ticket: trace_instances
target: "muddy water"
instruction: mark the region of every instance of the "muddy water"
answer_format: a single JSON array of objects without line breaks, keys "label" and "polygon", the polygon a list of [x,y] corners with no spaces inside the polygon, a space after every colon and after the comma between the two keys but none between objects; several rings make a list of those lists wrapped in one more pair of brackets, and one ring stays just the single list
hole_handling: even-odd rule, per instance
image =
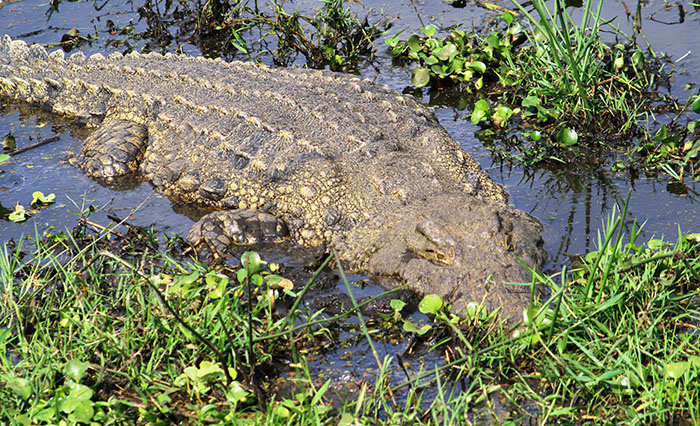
[{"label": "muddy water", "polygon": [[[646,222],[646,237],[666,235],[670,239],[675,238],[678,226],[685,231],[700,231],[698,186],[689,180],[687,191],[682,194],[670,192],[666,180],[642,178],[631,181],[625,176],[601,169],[573,172],[566,168],[555,170],[526,170],[493,163],[489,153],[474,135],[476,128],[461,117],[467,112],[447,106],[455,101],[424,93],[423,102],[435,104],[441,122],[455,139],[480,162],[493,178],[507,188],[515,205],[537,217],[545,226],[544,237],[551,259],[549,267],[556,268],[567,259],[567,254],[581,253],[595,248],[596,232],[615,204],[623,201],[631,189],[630,214]],[[0,169],[0,209],[11,209],[18,201],[27,207],[34,191],[56,194],[57,203],[41,210],[21,225],[0,219],[0,241],[53,228],[61,229],[75,225],[76,213],[91,205],[107,207],[107,211],[121,217],[132,216],[131,222],[140,225],[156,224],[160,231],[184,233],[202,213],[196,209],[173,203],[153,190],[150,185],[138,182],[123,188],[105,187],[85,177],[84,173],[64,163],[68,151],[77,151],[84,133],[67,122],[11,105],[1,105],[0,110],[0,137],[10,132],[16,137],[19,148],[53,136],[60,137],[57,141],[17,156]],[[32,42],[57,43],[70,28],[78,28],[82,34],[99,34],[93,42],[81,48],[86,54],[115,50],[107,45],[115,40],[127,40],[127,36],[111,35],[108,30],[132,23],[137,33],[146,28],[137,13],[138,3],[110,1],[99,11],[94,9],[91,2],[61,3],[59,10],[47,20],[45,0],[25,0],[6,4],[0,8],[0,32]],[[683,86],[700,81],[700,56],[695,45],[700,34],[700,17],[687,2],[682,2],[685,13],[682,19],[677,5],[666,10],[662,0],[652,0],[642,7],[642,29],[656,52],[665,52],[678,62],[670,86],[671,93],[684,101],[690,93]],[[407,27],[406,36],[430,21],[443,28],[463,21],[467,29],[478,28],[494,16],[492,12],[471,3],[459,10],[439,1],[411,2],[403,1],[376,1],[376,6],[388,15],[398,17],[392,34]],[[328,374],[340,375],[339,382],[347,381],[343,375],[357,379],[377,367],[374,359],[367,354],[368,348],[361,342],[354,347],[355,357],[348,357],[341,348],[318,360],[316,367],[323,371],[329,360],[353,359],[346,368]],[[399,91],[405,90],[410,77],[407,69],[392,69],[390,58],[381,40],[376,43],[381,53],[377,68],[364,69],[363,74]],[[606,4],[606,18],[618,17],[616,22],[624,29],[632,28],[622,3],[610,0]],[[169,50],[197,54],[198,47],[184,43]],[[401,351],[401,345],[380,347],[381,356]],[[359,292],[360,296],[379,292],[378,288],[369,286]],[[97,222],[108,223],[104,213],[98,212],[92,217]],[[293,252],[284,254],[284,260],[302,262]],[[352,7],[361,14],[372,4],[365,2],[365,9],[353,2]],[[317,7],[318,3],[305,0],[303,7]],[[423,359],[429,367],[441,357],[436,356],[434,360]],[[142,50],[146,42],[138,42],[137,47]]]}]

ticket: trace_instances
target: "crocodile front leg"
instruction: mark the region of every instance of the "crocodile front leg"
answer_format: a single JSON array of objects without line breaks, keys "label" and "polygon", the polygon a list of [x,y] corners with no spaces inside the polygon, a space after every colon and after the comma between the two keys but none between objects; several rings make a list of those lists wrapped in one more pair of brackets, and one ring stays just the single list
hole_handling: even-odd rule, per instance
[{"label": "crocodile front leg", "polygon": [[233,210],[216,211],[205,216],[196,223],[189,232],[186,239],[195,249],[200,256],[206,259],[212,259],[216,260],[224,258],[230,253],[230,249],[234,246],[249,245],[266,242],[277,242],[288,237],[289,233],[285,224],[274,215],[257,210],[245,209],[237,209]]},{"label": "crocodile front leg", "polygon": [[93,134],[87,139],[83,149],[84,161],[80,165],[89,177],[100,179],[110,179],[126,175],[137,171],[147,146],[148,140],[148,135],[145,127],[134,122],[118,119],[107,118]]}]

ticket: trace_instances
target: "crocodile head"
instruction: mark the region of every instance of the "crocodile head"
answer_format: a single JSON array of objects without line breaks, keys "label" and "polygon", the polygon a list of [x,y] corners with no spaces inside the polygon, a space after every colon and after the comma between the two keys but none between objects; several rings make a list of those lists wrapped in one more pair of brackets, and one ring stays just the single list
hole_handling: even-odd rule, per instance
[{"label": "crocodile head", "polygon": [[[522,319],[522,310],[530,304],[532,275],[520,262],[534,268],[540,267],[546,258],[541,232],[542,228],[537,220],[509,205],[492,203],[458,193],[447,193],[410,205],[407,209],[382,220],[384,224],[375,236],[366,240],[369,255],[363,268],[372,275],[389,278],[397,284],[409,283],[411,288],[425,294],[436,293],[452,305],[452,311],[463,316],[467,302],[483,303],[489,311],[499,308],[502,316],[514,320]],[[527,283],[527,285],[516,285],[510,283]]]}]

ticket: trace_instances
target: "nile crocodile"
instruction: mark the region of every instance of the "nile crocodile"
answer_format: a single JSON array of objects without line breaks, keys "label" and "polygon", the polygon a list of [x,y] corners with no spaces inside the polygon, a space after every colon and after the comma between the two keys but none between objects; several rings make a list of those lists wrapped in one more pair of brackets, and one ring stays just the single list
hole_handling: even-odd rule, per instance
[{"label": "nile crocodile", "polygon": [[72,118],[96,129],[83,145],[81,167],[93,178],[110,179],[137,172],[171,198],[219,209],[198,221],[186,238],[203,253],[223,257],[231,246],[287,235],[303,246],[325,246],[336,251],[346,268],[380,277],[389,285],[405,283],[419,292],[441,294],[461,313],[468,301],[485,302],[490,309],[501,307],[507,316],[518,312],[530,302],[530,287],[510,285],[504,282],[530,282],[532,276],[517,259],[532,267],[540,267],[545,257],[539,221],[509,205],[506,191],[489,177],[438,122],[432,110],[410,97],[352,75],[305,69],[274,69],[261,65],[184,56],[134,53],[86,56],[79,52],[67,59],[61,49],[48,53],[43,47],[4,37],[0,42],[0,96],[20,100]]}]

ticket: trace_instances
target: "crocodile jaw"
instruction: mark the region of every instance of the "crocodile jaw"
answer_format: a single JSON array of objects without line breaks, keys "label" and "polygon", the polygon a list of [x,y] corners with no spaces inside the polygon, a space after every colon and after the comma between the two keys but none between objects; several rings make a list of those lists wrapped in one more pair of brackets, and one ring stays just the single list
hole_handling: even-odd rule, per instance
[{"label": "crocodile jaw", "polygon": [[[500,308],[501,317],[519,320],[522,316],[522,311],[530,305],[532,275],[522,263],[536,270],[545,261],[546,255],[540,234],[542,226],[535,219],[509,205],[497,206],[479,199],[458,193],[446,193],[412,205],[407,210],[414,213],[398,212],[392,217],[384,218],[385,229],[362,241],[368,249],[363,269],[376,276],[389,278],[396,285],[411,283],[410,287],[424,294],[436,293],[452,305],[452,311],[463,316],[467,302],[483,303],[489,311]],[[357,254],[345,251],[340,257],[352,262]],[[510,283],[527,283],[527,285],[515,285]],[[359,232],[369,236],[373,232]]]}]

